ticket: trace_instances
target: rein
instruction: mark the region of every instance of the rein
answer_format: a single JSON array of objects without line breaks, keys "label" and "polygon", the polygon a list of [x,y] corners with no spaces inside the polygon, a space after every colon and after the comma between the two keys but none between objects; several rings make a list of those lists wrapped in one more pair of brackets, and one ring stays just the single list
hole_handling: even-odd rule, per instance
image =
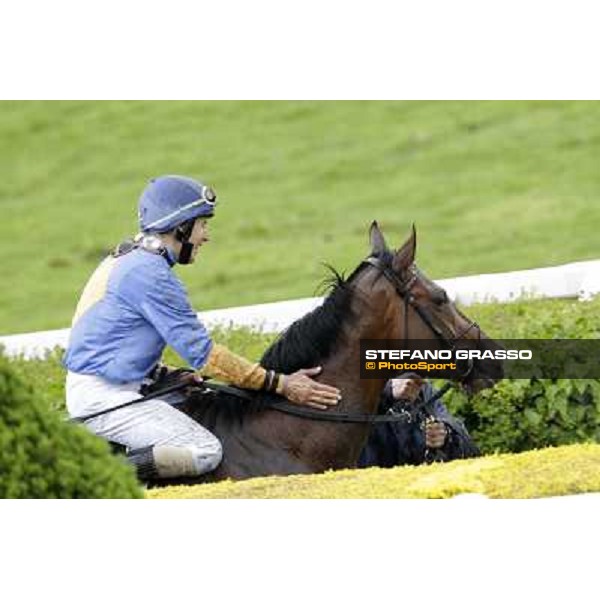
[{"label": "rein", "polygon": [[[301,407],[290,403],[279,396],[272,395],[274,400],[267,408],[295,416],[309,419],[334,422],[369,424],[388,422],[404,423],[410,421],[410,415],[402,413],[390,413],[385,415],[334,413],[327,413],[319,410]],[[128,402],[86,415],[69,419],[72,423],[82,423],[102,415],[130,406],[190,387],[190,382],[179,382]],[[233,395],[245,400],[254,400],[254,395],[246,390],[226,385],[203,380],[202,385],[194,386],[201,389]],[[432,404],[449,390],[452,384],[447,383],[426,402],[425,406]]]},{"label": "rein", "polygon": [[[406,423],[410,422],[412,418],[410,414],[402,413],[390,412],[384,415],[372,414],[366,414],[328,413],[314,409],[309,409],[289,404],[281,404],[277,403],[270,406],[271,409],[288,414],[301,417],[325,421],[348,423],[365,423],[369,424],[386,423]],[[435,393],[431,397],[423,406],[429,406],[444,395],[452,386],[452,383],[447,383]]]},{"label": "rein", "polygon": [[[383,415],[370,414],[330,413],[320,410],[308,408],[292,404],[278,396],[272,395],[274,401],[265,408],[295,416],[315,420],[343,423],[368,424],[385,423],[403,423],[410,422],[411,416],[407,414],[393,412]],[[252,400],[255,396],[246,390],[222,384],[204,381],[204,386],[211,391],[230,394],[246,400]],[[447,383],[433,394],[429,400],[422,405],[427,407],[440,398],[452,387],[452,383]]]}]

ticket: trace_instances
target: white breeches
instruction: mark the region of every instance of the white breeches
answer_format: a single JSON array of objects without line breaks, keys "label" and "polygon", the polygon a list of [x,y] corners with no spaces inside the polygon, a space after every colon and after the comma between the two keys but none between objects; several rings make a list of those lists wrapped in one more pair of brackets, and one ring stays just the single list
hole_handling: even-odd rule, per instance
[{"label": "white breeches", "polygon": [[[174,393],[119,409],[86,421],[85,425],[97,435],[133,450],[155,446],[164,446],[186,448],[191,452],[198,475],[215,469],[221,461],[222,451],[221,443],[211,432],[170,404],[182,398],[179,394]],[[78,417],[120,405],[140,397],[139,389],[143,381],[125,384],[113,384],[102,378],[94,375],[85,375],[68,372],[66,383],[66,398],[67,408],[71,417]]]}]

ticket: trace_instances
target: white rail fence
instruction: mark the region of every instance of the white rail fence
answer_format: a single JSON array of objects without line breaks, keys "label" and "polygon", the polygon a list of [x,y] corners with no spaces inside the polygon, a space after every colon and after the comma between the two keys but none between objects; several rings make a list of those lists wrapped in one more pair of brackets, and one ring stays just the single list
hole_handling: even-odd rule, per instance
[{"label": "white rail fence", "polygon": [[[577,298],[585,301],[600,292],[600,260],[592,260],[551,267],[502,273],[486,274],[438,280],[438,284],[444,287],[451,298],[464,305],[482,302],[510,302],[523,297],[556,298]],[[207,311],[199,313],[199,317],[207,327],[224,326],[244,326],[268,332],[280,331],[299,318],[322,303],[323,298],[316,297]],[[66,347],[70,329],[61,329],[0,337],[0,342],[8,356],[43,357],[46,352],[56,347]]]}]

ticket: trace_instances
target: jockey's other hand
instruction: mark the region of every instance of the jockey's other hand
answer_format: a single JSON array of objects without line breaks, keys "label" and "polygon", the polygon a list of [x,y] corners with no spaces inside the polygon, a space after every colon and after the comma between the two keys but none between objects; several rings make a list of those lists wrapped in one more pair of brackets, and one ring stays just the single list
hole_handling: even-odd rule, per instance
[{"label": "jockey's other hand", "polygon": [[201,386],[203,381],[203,377],[198,373],[190,369],[184,369],[168,365],[165,365],[166,371],[163,376],[170,377],[174,377],[177,372],[179,372],[177,375],[177,383],[187,383],[191,386]]},{"label": "jockey's other hand", "polygon": [[187,373],[182,373],[178,379],[179,381],[183,382],[187,382],[190,386],[194,386],[198,387],[201,386],[204,380],[202,376],[195,372],[189,372]]},{"label": "jockey's other hand", "polygon": [[340,389],[314,381],[312,377],[320,373],[321,367],[319,366],[308,369],[301,369],[289,375],[284,375],[283,390],[283,394],[290,402],[318,409],[327,409],[328,407],[337,405],[341,397]]}]

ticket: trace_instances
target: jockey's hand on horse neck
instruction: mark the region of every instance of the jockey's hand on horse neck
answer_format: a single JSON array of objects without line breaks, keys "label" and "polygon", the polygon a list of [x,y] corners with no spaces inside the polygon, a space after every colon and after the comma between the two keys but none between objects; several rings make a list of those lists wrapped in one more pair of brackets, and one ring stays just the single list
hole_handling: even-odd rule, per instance
[{"label": "jockey's hand on horse neck", "polygon": [[301,369],[289,375],[284,375],[283,394],[290,402],[318,409],[327,409],[328,407],[337,405],[341,397],[340,391],[334,387],[314,381],[312,377],[320,373],[322,367],[315,367],[310,369]]}]

